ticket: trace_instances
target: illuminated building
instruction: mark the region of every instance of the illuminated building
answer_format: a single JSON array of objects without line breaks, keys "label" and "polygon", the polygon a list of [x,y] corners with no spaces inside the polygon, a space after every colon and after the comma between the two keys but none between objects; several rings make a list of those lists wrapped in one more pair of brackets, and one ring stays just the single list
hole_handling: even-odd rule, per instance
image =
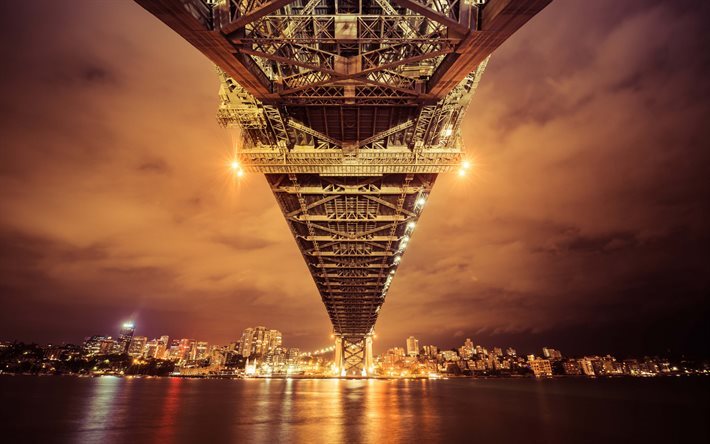
[{"label": "illuminated building", "polygon": [[552,348],[546,347],[542,349],[544,357],[551,360],[558,360],[562,359],[562,355],[560,351]]},{"label": "illuminated building", "polygon": [[415,337],[411,336],[406,340],[407,354],[408,356],[412,356],[412,357],[420,355],[419,354],[419,342]]},{"label": "illuminated building", "polygon": [[582,373],[587,376],[595,376],[595,373],[591,360],[587,358],[583,358],[583,359],[578,360]]},{"label": "illuminated building", "polygon": [[424,346],[423,347],[423,351],[425,355],[431,358],[435,358],[438,353],[438,347],[433,345],[426,345]]},{"label": "illuminated building", "polygon": [[193,355],[192,360],[200,360],[205,359],[209,356],[208,349],[208,343],[203,341],[199,341],[194,344],[193,351]]},{"label": "illuminated building", "polygon": [[117,354],[122,354],[127,353],[133,336],[135,331],[135,326],[133,322],[127,322],[123,324],[115,343],[113,352]]},{"label": "illuminated building", "polygon": [[95,335],[90,337],[86,338],[83,344],[83,350],[85,355],[90,356],[101,354],[108,354],[105,352],[106,346],[104,346],[104,353],[102,353],[102,344],[110,340],[112,345],[111,337],[109,336]]},{"label": "illuminated building", "polygon": [[571,359],[563,362],[563,370],[566,375],[581,375],[582,373],[581,367],[579,361]]},{"label": "illuminated building", "polygon": [[116,341],[109,337],[100,341],[99,346],[98,354],[103,355],[112,354],[121,349],[116,347]]},{"label": "illuminated building", "polygon": [[470,359],[473,355],[475,350],[474,345],[471,339],[467,338],[465,341],[463,346],[459,348],[459,355],[460,355],[462,359]]},{"label": "illuminated building", "polygon": [[139,357],[143,356],[144,351],[147,341],[147,337],[143,336],[134,336],[131,341],[130,346],[129,344],[128,354],[133,357]]},{"label": "illuminated building", "polygon": [[179,361],[189,361],[190,357],[193,347],[196,341],[193,339],[184,338],[179,341],[179,350],[178,357]]},{"label": "illuminated building", "polygon": [[165,359],[167,351],[169,344],[169,336],[165,335],[164,335],[159,338],[156,349],[155,356],[157,358],[161,359]]},{"label": "illuminated building", "polygon": [[300,349],[298,348],[290,348],[288,351],[288,363],[291,364],[297,364],[299,363],[300,353]]},{"label": "illuminated building", "polygon": [[552,369],[551,365],[550,360],[546,359],[540,359],[534,358],[536,359],[529,360],[529,365],[531,369],[536,377],[545,376],[552,376]]},{"label": "illuminated building", "polygon": [[247,328],[244,330],[240,340],[240,354],[245,357],[255,356],[259,357],[271,354],[279,347],[283,346],[283,337],[281,332],[277,330],[270,330],[263,326],[259,326],[254,328]]}]

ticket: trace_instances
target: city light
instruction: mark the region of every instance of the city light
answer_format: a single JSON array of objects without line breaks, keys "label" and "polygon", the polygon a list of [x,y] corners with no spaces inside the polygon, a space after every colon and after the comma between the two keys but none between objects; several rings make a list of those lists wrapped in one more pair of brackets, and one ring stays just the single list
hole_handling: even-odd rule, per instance
[{"label": "city light", "polygon": [[[332,377],[339,376],[385,377],[428,379],[447,378],[451,376],[508,376],[551,377],[555,375],[564,375],[584,377],[613,377],[622,376],[651,377],[667,375],[708,375],[708,368],[699,368],[693,363],[675,362],[666,358],[626,358],[620,361],[610,355],[563,356],[560,350],[549,347],[542,348],[542,353],[519,354],[514,348],[484,347],[467,338],[460,347],[448,349],[428,344],[423,346],[413,335],[406,339],[405,347],[393,347],[379,355],[368,358],[366,366],[342,368],[342,363],[335,362],[335,345],[319,348],[312,352],[302,352],[297,348],[284,347],[282,333],[263,327],[245,328],[241,338],[229,345],[218,345],[192,339],[171,339],[165,335],[150,340],[144,336],[134,336],[133,331],[117,338],[105,335],[88,337],[81,346],[68,344],[46,346],[40,354],[21,351],[37,346],[0,341],[0,349],[15,350],[12,359],[0,360],[0,368],[9,373],[21,373],[29,366],[39,367],[41,374],[77,374],[81,375],[131,377],[142,375],[157,375],[153,371],[162,369],[158,376],[254,378],[286,378],[302,376]],[[352,353],[357,351],[357,346],[351,344],[346,347]],[[378,337],[373,328],[368,336],[373,340]]]}]

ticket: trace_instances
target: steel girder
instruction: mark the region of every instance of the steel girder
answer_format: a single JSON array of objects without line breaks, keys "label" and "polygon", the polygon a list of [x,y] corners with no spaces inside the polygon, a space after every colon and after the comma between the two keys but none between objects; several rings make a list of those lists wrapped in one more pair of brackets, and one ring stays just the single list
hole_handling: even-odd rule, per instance
[{"label": "steel girder", "polygon": [[309,268],[333,324],[335,333],[353,338],[363,337],[371,332],[388,289],[436,178],[436,174],[392,174],[370,177],[326,177],[315,174],[268,174],[267,178]]}]

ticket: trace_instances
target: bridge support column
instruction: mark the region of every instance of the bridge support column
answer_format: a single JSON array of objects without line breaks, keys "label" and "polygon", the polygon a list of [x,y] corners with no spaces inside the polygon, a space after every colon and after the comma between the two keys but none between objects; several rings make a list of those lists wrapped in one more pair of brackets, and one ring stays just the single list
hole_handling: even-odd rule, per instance
[{"label": "bridge support column", "polygon": [[368,335],[361,337],[355,337],[339,335],[335,340],[335,359],[336,373],[341,377],[365,377],[372,376],[374,371],[374,364],[372,348],[372,336]]}]

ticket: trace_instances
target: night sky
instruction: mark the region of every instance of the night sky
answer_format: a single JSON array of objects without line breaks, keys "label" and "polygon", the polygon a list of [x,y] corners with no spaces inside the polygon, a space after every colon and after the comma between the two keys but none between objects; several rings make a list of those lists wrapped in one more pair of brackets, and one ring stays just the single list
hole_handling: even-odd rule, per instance
[{"label": "night sky", "polygon": [[[464,122],[464,140],[475,166],[464,180],[454,174],[439,177],[377,322],[376,354],[414,334],[422,345],[457,346],[467,337],[482,345],[515,346],[523,353],[548,344],[567,354],[684,352],[708,354],[710,275],[710,80],[708,2],[632,0],[557,0],[494,53]],[[330,344],[330,324],[311,277],[263,176],[251,173],[236,183],[227,166],[238,134],[219,128],[215,120],[218,83],[212,63],[158,20],[130,1],[0,2],[0,18],[0,339],[80,342],[87,334],[115,334],[123,320],[135,319],[140,335],[166,334],[223,343],[236,340],[246,326],[264,325],[284,331],[285,345],[307,349]]]}]

